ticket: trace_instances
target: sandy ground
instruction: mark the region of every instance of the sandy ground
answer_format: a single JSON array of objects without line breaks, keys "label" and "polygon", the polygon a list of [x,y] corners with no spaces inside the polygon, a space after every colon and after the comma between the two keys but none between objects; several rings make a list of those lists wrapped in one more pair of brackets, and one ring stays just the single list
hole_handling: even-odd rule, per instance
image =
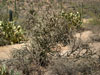
[{"label": "sandy ground", "polygon": [[22,47],[24,44],[14,44],[16,45],[12,45],[4,46],[0,47],[0,59],[7,59],[11,58],[11,51],[15,50],[13,49],[18,49]]}]

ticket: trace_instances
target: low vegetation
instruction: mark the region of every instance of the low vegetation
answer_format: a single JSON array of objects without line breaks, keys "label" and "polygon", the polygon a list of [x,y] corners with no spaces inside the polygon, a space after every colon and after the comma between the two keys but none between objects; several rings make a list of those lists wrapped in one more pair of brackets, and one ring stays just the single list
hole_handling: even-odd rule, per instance
[{"label": "low vegetation", "polygon": [[12,69],[8,69],[6,65],[4,63],[1,67],[0,65],[0,75],[20,75],[20,73],[16,71],[15,71]]},{"label": "low vegetation", "polygon": [[[10,21],[12,22],[4,21],[0,21],[0,34],[4,40],[5,44],[12,44],[19,43],[26,40],[23,29],[27,29],[26,30],[28,34],[28,42],[20,49],[14,49],[11,54],[12,54],[12,58],[8,60],[3,61],[0,63],[5,63],[5,65],[1,66],[0,69],[0,75],[99,75],[100,73],[99,71],[100,67],[100,55],[97,55],[93,48],[90,47],[89,43],[85,43],[80,40],[81,39],[77,40],[76,39],[73,35],[78,32],[82,31],[82,15],[80,11],[72,11],[70,12],[65,10],[63,5],[60,4],[64,3],[62,1],[58,1],[56,7],[56,0],[55,2],[51,1],[49,2],[43,1],[33,2],[26,0],[25,3],[27,5],[24,5],[24,2],[17,1],[19,6],[20,7],[16,8],[22,11],[15,11],[18,13],[19,17],[17,18],[16,22]],[[69,45],[71,46],[70,50],[65,53],[61,55],[61,54],[57,47],[58,44],[62,44],[60,45],[65,46]],[[25,16],[23,18],[21,15]],[[21,19],[23,20],[20,20],[20,16],[21,16]],[[23,10],[24,12],[22,15]],[[19,4],[22,3],[22,5]],[[96,55],[96,59],[95,57]]]},{"label": "low vegetation", "polygon": [[7,41],[4,43],[3,40],[1,40],[1,43],[3,43],[5,44],[3,45],[9,44],[20,43],[21,41],[25,41],[24,32],[24,31],[21,27],[20,25],[16,25],[15,22],[5,22],[1,21],[0,24],[0,33],[1,31],[0,36],[2,36],[3,39]]}]

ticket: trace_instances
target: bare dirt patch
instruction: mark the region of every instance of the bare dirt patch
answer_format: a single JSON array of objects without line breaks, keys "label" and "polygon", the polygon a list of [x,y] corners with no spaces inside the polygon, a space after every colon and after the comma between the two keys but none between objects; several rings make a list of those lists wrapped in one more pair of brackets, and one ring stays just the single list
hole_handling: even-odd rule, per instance
[{"label": "bare dirt patch", "polygon": [[7,59],[11,58],[11,51],[15,50],[13,49],[18,49],[22,47],[24,44],[14,44],[16,45],[12,45],[4,46],[0,47],[0,59]]}]

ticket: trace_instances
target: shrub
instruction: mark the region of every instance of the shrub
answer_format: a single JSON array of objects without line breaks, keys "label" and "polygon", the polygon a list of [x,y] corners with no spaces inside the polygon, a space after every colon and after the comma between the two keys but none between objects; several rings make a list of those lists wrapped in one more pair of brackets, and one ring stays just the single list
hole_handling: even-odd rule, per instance
[{"label": "shrub", "polygon": [[[24,23],[26,24],[25,26],[30,28],[25,28],[30,30],[30,39],[28,45],[27,45],[21,49],[15,50],[12,53],[13,61],[11,61],[10,66],[14,66],[16,69],[21,70],[24,75],[44,75],[45,69],[49,67],[47,66],[51,66],[48,70],[52,71],[50,75],[71,75],[79,75],[77,74],[87,75],[91,74],[95,71],[98,71],[98,66],[95,66],[99,64],[100,63],[94,60],[96,59],[91,59],[92,53],[92,52],[89,47],[88,44],[82,44],[78,43],[74,42],[71,43],[72,39],[74,39],[73,35],[72,33],[76,30],[80,30],[82,22],[81,21],[81,17],[80,13],[60,13],[61,9],[57,9],[55,6],[54,8],[55,2],[53,6],[53,4],[51,4],[44,2],[43,3],[40,1],[41,2],[40,6],[38,6],[39,5],[36,1],[36,4],[32,4],[34,3],[33,2],[26,0],[27,2],[24,4],[28,6],[27,10],[26,8],[28,14],[27,15],[25,14],[27,13],[23,14],[27,16],[27,20],[28,21],[24,20],[28,23]],[[61,44],[66,45],[71,44],[73,45],[72,48],[68,54],[64,56],[66,58],[64,59],[62,58],[63,56],[59,55],[59,53],[54,49],[57,44]],[[5,27],[5,25],[8,25],[8,27],[11,25],[11,30],[8,30],[13,34],[15,33],[17,35],[15,32],[13,33],[13,29],[12,25],[15,23],[7,23],[5,21],[3,27],[7,30],[10,28]],[[59,56],[58,59],[53,60],[53,58],[54,58],[58,57],[55,55],[58,53]],[[85,53],[82,54],[84,55],[80,55],[83,49],[85,49]],[[15,26],[15,28],[18,32],[19,31],[19,27]],[[38,10],[33,10],[33,6],[34,8],[37,4],[38,7],[35,8]],[[75,58],[71,58],[71,54],[73,57]],[[8,34],[6,35],[9,39]],[[39,9],[43,9],[41,10],[39,12]],[[7,33],[7,31],[3,31],[5,32]],[[19,32],[18,34],[20,36]],[[13,36],[10,34],[9,34],[9,35]],[[15,38],[17,37],[15,36],[14,36]],[[12,41],[13,40],[9,41],[12,42]],[[45,12],[45,16],[44,14]],[[78,46],[76,45],[78,44]],[[85,48],[83,48],[84,46]],[[93,60],[95,61],[92,61]],[[94,70],[95,69],[97,70]]]},{"label": "shrub", "polygon": [[51,66],[49,68],[47,73],[44,74],[47,75],[99,75],[100,74],[99,70],[99,66],[100,62],[99,64],[98,59],[86,58],[77,59],[79,60],[77,62],[75,58],[73,59],[68,59],[68,60],[65,58],[59,58],[59,59],[55,61],[55,63]]},{"label": "shrub", "polygon": [[[67,20],[64,18],[62,16],[60,12],[59,13],[54,11],[53,13],[49,10],[44,12],[47,14],[43,15],[44,11],[38,12],[38,14],[36,14],[36,19],[33,27],[32,24],[33,26],[33,23],[29,23],[32,27],[34,28],[32,28],[30,32],[31,32],[30,35],[30,40],[29,44],[25,47],[19,50],[14,51],[12,54],[14,60],[17,60],[14,62],[18,62],[14,65],[19,66],[18,69],[21,69],[24,74],[34,74],[36,72],[41,75],[44,74],[44,70],[41,70],[41,66],[43,68],[47,68],[52,61],[52,55],[55,55],[56,51],[53,51],[54,47],[58,44],[60,43],[61,44],[65,45],[69,44],[71,38],[73,38],[72,35],[68,29],[69,20]],[[52,13],[53,14],[48,14],[48,13]],[[35,19],[31,19],[31,21],[33,20]],[[40,13],[42,14],[39,14]]]},{"label": "shrub", "polygon": [[20,75],[20,74],[12,69],[9,70],[4,63],[1,67],[0,65],[0,75]]},{"label": "shrub", "polygon": [[[28,27],[29,27],[30,36],[30,40],[29,44],[25,47],[21,49],[14,51],[12,54],[14,61],[12,62],[16,63],[14,65],[23,72],[23,74],[29,75],[33,74],[36,75],[33,73],[37,72],[39,74],[37,75],[42,75],[44,72],[45,71],[41,69],[41,67],[43,68],[47,68],[51,62],[52,60],[52,56],[58,51],[53,51],[53,50],[57,44],[61,44],[66,45],[70,43],[70,41],[73,37],[74,36],[70,33],[74,31],[75,30],[69,30],[69,25],[73,19],[69,20],[63,16],[62,17],[62,12],[61,14],[60,9],[58,9],[51,7],[54,6],[50,4],[46,6],[45,5],[45,1],[41,7],[38,7],[44,10],[35,10],[35,8],[33,12],[33,7],[31,10],[31,7],[29,8],[27,12],[28,14],[27,20],[25,26]],[[75,24],[76,26],[76,23],[77,22],[78,25],[79,25],[80,22],[78,22],[76,20]],[[67,16],[70,17],[70,15]],[[68,14],[70,13],[65,13]],[[45,16],[44,14],[45,12]],[[71,26],[70,28],[72,28]],[[26,29],[28,29],[27,27]],[[54,11],[51,11],[52,10]]]}]

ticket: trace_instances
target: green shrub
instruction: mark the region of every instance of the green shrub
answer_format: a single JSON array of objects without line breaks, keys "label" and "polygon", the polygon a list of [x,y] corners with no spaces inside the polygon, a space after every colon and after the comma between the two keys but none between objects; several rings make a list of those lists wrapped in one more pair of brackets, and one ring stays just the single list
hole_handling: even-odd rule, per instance
[{"label": "green shrub", "polygon": [[65,18],[68,23],[68,29],[70,30],[74,30],[72,29],[76,30],[74,29],[80,29],[82,26],[81,14],[79,12],[73,13],[72,12],[68,13],[62,12],[62,16]]},{"label": "green shrub", "polygon": [[2,22],[1,20],[0,25],[0,27],[1,33],[0,33],[4,39],[8,41],[10,43],[8,44],[20,43],[20,42],[25,40],[24,33],[24,32],[20,25],[17,26],[14,22]]}]

